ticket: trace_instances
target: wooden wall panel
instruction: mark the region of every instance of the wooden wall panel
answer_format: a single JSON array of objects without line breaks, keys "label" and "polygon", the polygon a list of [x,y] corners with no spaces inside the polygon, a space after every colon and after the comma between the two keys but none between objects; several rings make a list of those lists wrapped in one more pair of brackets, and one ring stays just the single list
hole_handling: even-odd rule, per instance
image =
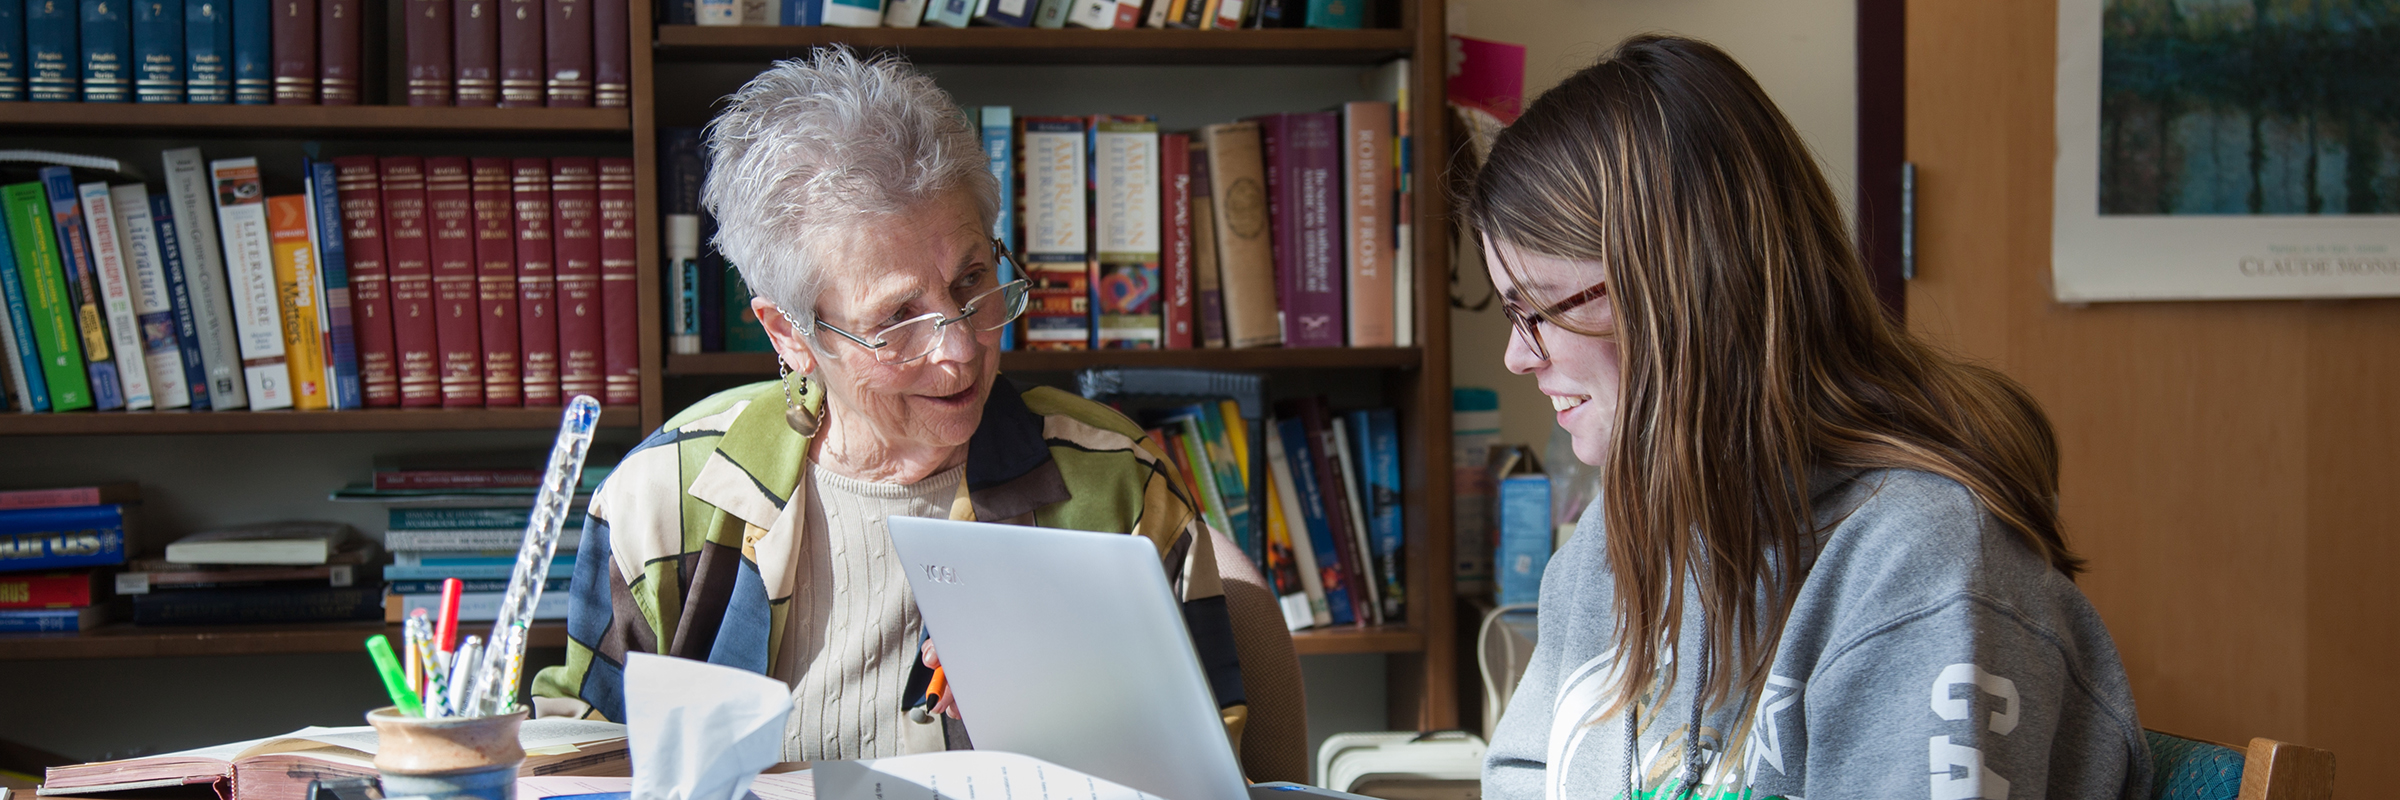
[{"label": "wooden wall panel", "polygon": [[2081,585],[2107,620],[2126,663],[2145,725],[2224,742],[2267,736],[2334,750],[2345,797],[2400,779],[2388,755],[2400,750],[2400,692],[2379,668],[2400,658],[2400,586],[2387,576],[2400,561],[2400,511],[2390,487],[2400,439],[2400,301],[2063,304],[2052,301],[2049,286],[2056,16],[2052,2],[1965,3],[1912,0],[1907,7],[1908,157],[1919,165],[1918,279],[1908,288],[1910,327],[1956,353],[1998,367],[2024,383],[2048,408],[2063,450],[2062,507],[2070,543],[2092,563]]}]

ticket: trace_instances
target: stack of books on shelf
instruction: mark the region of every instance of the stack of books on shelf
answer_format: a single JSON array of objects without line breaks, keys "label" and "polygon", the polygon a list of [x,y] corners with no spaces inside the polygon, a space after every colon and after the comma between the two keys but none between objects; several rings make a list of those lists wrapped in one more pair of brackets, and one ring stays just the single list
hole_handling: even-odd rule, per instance
[{"label": "stack of books on shelf", "polygon": [[28,412],[162,409],[233,410],[556,406],[581,393],[618,405],[639,402],[639,359],[632,161],[621,157],[492,158],[355,155],[303,162],[301,192],[270,196],[257,158],[205,160],[197,147],[165,151],[163,192],[111,161],[112,169],[40,167],[37,180],[0,187],[0,292],[7,300],[0,366],[9,409]]},{"label": "stack of books on shelf", "polygon": [[169,543],[162,557],[136,560],[114,578],[116,593],[128,597],[134,624],[149,626],[297,623],[371,620],[380,617],[380,584],[372,575],[381,559],[379,547],[342,522],[264,522],[196,533]]},{"label": "stack of books on shelf", "polygon": [[748,26],[934,27],[965,28],[969,26],[1102,29],[1165,28],[1216,30],[1271,28],[1302,28],[1356,29],[1366,24],[1366,3],[1361,0],[675,0],[666,4],[669,25]]},{"label": "stack of books on shelf", "polygon": [[[394,556],[394,564],[386,569],[385,620],[397,624],[418,608],[440,615],[443,581],[454,578],[463,582],[458,617],[461,621],[488,622],[496,619],[528,525],[531,508],[505,507],[391,508],[384,543]],[[565,620],[568,597],[567,588],[574,570],[584,515],[575,512],[566,520],[533,618],[537,620]]]},{"label": "stack of books on shelf", "polygon": [[[380,99],[361,95],[381,82],[362,69],[362,20],[383,7],[358,0],[147,0],[131,3],[98,0],[25,2],[21,11],[0,9],[0,101],[267,105],[353,105]],[[405,53],[409,106],[626,107],[629,103],[629,16],[625,0],[394,0],[405,3],[406,30],[391,43]],[[372,25],[366,35],[384,35]]]},{"label": "stack of books on shelf", "polygon": [[[1416,281],[1412,250],[1406,59],[1380,69],[1373,80],[1391,100],[1349,102],[1334,111],[1281,113],[1184,132],[1161,132],[1153,116],[1015,117],[1010,106],[982,106],[966,112],[981,124],[991,170],[1013,202],[1004,203],[993,233],[1017,258],[1033,288],[1025,317],[1004,334],[1003,348],[1044,350],[1414,346]],[[705,167],[698,130],[662,130],[661,186],[668,278],[670,353],[767,350],[748,311],[749,294],[703,244],[711,238],[698,198]]]},{"label": "stack of books on shelf", "polygon": [[98,627],[109,618],[103,583],[111,567],[125,563],[130,504],[139,503],[139,488],[131,483],[98,486],[0,491],[0,632],[80,632]]}]

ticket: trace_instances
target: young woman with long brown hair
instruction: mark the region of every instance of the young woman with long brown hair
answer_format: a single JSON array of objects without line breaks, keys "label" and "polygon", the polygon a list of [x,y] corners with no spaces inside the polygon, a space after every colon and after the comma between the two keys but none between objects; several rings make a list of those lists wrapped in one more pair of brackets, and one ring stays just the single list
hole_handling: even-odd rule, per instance
[{"label": "young woman with long brown hair", "polygon": [[1581,460],[1601,468],[1602,490],[1544,576],[1538,649],[1493,737],[1484,781],[1486,797],[2146,797],[2149,762],[2122,666],[2102,622],[2072,582],[2081,565],[2062,539],[2056,504],[2058,458],[2050,426],[2032,397],[1998,372],[1945,358],[1887,319],[1873,297],[1834,198],[1802,140],[1747,73],[1720,49],[1691,40],[1644,35],[1545,93],[1500,136],[1462,205],[1478,230],[1514,329],[1505,356],[1511,371],[1536,376]]}]

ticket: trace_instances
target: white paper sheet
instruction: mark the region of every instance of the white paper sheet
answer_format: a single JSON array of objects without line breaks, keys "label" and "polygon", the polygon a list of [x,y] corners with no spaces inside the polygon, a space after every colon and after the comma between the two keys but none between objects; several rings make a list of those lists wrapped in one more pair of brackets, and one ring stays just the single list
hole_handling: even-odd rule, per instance
[{"label": "white paper sheet", "polygon": [[[522,777],[518,783],[517,800],[542,800],[546,798],[585,794],[631,792],[631,777],[559,776]],[[813,775],[809,770],[782,774],[762,774],[757,776],[745,800],[815,800]]]},{"label": "white paper sheet", "polygon": [[1136,790],[1026,755],[993,751],[949,751],[868,760],[819,762],[814,765],[818,795],[829,800],[988,800],[995,797],[1011,800],[1159,800]]},{"label": "white paper sheet", "polygon": [[744,670],[692,660],[630,652],[624,671],[633,796],[639,800],[740,800],[762,771],[779,763],[785,722],[791,708],[790,688],[782,682]]}]

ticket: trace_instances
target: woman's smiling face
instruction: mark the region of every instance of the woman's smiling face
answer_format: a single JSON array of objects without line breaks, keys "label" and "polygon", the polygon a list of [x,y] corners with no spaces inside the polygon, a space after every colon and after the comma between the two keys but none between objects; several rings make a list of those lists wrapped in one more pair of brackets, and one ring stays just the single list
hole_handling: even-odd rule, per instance
[{"label": "woman's smiling face", "polygon": [[[1539,352],[1521,328],[1512,328],[1503,362],[1511,372],[1534,376],[1541,391],[1552,400],[1557,423],[1572,436],[1574,453],[1581,462],[1601,466],[1613,439],[1620,393],[1622,361],[1611,299],[1592,290],[1602,287],[1606,273],[1599,261],[1564,258],[1531,252],[1496,239],[1487,243],[1486,260],[1492,281],[1506,303],[1540,336]],[[1563,322],[1597,335],[1580,334],[1543,320],[1535,311],[1579,297],[1589,298],[1555,314]],[[1521,287],[1501,265],[1503,258],[1525,282]]]}]

